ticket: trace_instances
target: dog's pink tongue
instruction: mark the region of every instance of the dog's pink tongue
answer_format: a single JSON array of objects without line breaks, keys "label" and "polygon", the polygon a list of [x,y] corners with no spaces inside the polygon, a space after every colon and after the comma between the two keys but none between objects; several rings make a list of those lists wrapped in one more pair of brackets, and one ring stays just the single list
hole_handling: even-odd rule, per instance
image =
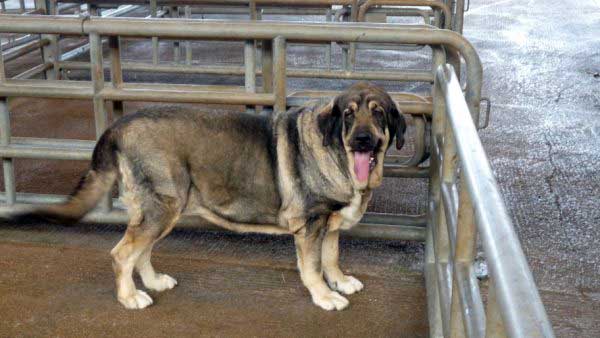
[{"label": "dog's pink tongue", "polygon": [[370,153],[366,152],[354,152],[354,171],[357,178],[360,182],[367,180],[369,175],[370,157]]}]

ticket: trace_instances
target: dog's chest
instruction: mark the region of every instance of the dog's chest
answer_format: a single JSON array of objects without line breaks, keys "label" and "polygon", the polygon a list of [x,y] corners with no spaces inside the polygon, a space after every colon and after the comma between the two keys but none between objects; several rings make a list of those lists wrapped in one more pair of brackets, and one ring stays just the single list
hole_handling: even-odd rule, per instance
[{"label": "dog's chest", "polygon": [[363,215],[363,196],[359,191],[355,191],[354,195],[349,205],[339,210],[339,214],[341,215],[343,220],[340,226],[341,229],[348,229],[352,227],[358,223],[361,219]]}]

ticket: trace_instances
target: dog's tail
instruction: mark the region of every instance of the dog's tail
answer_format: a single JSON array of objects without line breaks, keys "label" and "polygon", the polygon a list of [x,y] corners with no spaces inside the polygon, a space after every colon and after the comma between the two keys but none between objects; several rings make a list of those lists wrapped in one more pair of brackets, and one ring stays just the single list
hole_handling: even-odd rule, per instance
[{"label": "dog's tail", "polygon": [[95,146],[89,171],[82,177],[79,183],[72,193],[68,198],[66,202],[59,204],[52,204],[34,207],[32,210],[9,216],[4,222],[12,222],[21,224],[42,223],[54,223],[67,224],[76,222],[82,218],[97,205],[101,198],[110,191],[117,177],[118,171],[117,155],[118,149],[113,130],[108,129],[101,137]]}]

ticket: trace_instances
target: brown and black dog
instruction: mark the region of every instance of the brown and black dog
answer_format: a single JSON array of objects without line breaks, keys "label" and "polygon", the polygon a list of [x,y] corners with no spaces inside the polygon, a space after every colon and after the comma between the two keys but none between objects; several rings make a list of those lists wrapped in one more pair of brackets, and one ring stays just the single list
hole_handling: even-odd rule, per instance
[{"label": "brown and black dog", "polygon": [[359,82],[325,105],[310,104],[270,117],[240,113],[211,113],[171,107],[148,108],[120,119],[101,136],[94,150],[90,170],[65,204],[36,207],[32,210],[14,216],[14,220],[77,221],[92,209],[111,189],[116,179],[120,177],[124,186],[123,201],[128,209],[130,220],[125,235],[111,252],[116,278],[118,300],[127,308],[140,309],[152,304],[152,299],[143,291],[136,288],[132,276],[134,269],[138,271],[146,288],[159,291],[173,288],[177,283],[173,277],[156,272],[150,263],[151,252],[155,243],[169,233],[182,213],[196,214],[213,223],[234,231],[279,234],[290,234],[294,236],[301,279],[310,292],[314,303],[326,310],[344,309],[349,301],[338,293],[351,294],[364,288],[362,283],[352,276],[344,275],[338,264],[338,241],[340,229],[347,229],[357,224],[365,212],[373,189],[382,183],[384,154],[396,136],[396,147],[402,148],[406,123],[393,100],[381,87]]}]

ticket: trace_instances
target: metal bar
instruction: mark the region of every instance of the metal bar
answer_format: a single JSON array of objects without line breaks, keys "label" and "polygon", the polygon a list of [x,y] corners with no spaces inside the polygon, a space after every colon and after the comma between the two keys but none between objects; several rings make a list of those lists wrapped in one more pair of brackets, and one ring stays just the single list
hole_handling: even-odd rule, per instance
[{"label": "metal bar", "polygon": [[[351,5],[354,0],[157,0],[157,4],[162,6],[185,5],[227,5],[231,6],[236,5],[248,5],[252,1],[261,6],[284,6],[311,7],[320,6],[343,5]],[[105,5],[139,4],[147,4],[147,0],[65,0],[61,0],[61,3],[75,3]]]},{"label": "metal bar", "polygon": [[41,64],[27,70],[17,75],[12,77],[12,79],[28,79],[46,71],[54,66],[52,63],[44,63],[46,64]]},{"label": "metal bar", "polygon": [[439,82],[447,103],[449,121],[452,127],[457,145],[464,177],[475,210],[477,225],[488,261],[492,279],[495,283],[497,300],[506,330],[511,337],[554,337],[553,332],[513,226],[501,197],[492,171],[478,136],[466,102],[463,98],[460,85],[451,66],[447,65],[438,69],[436,78]]},{"label": "metal bar", "polygon": [[65,14],[65,12],[70,10],[72,9],[74,10],[80,6],[79,4],[62,4],[58,6],[57,7],[57,14]]},{"label": "metal bar", "polygon": [[[260,6],[259,10],[260,12],[257,11],[257,17],[260,15],[325,15],[328,5],[323,5],[315,8],[309,7],[289,7],[285,8],[279,7],[270,7]],[[216,5],[210,6],[192,7],[192,13],[205,15],[216,14],[239,15],[247,16],[248,12],[247,6],[218,6]]]},{"label": "metal bar", "polygon": [[[386,225],[367,223],[361,223],[349,230],[341,231],[346,236],[361,238],[376,238],[394,240],[409,240],[424,241],[426,228],[406,225]],[[8,206],[0,206],[0,217],[14,214],[15,209],[26,208],[28,203],[42,203],[46,204],[59,203],[64,201],[68,197],[64,195],[52,195],[19,193],[16,197],[19,204]],[[122,210],[123,206],[118,199],[113,199],[112,201],[116,208],[111,211],[105,212],[100,209],[96,209],[84,217],[80,222],[83,223],[94,223],[123,224],[128,222],[128,216],[126,212]],[[189,214],[183,214],[177,224],[178,227],[200,229],[218,230],[223,231],[224,229],[209,223],[197,215]],[[6,203],[6,194],[0,194],[0,201]]]},{"label": "metal bar", "polygon": [[[379,71],[352,71],[336,70],[314,69],[292,68],[287,70],[287,77],[305,77],[335,79],[372,80],[378,80],[416,82],[433,82],[433,77],[430,71],[406,70],[399,71],[391,70],[387,72]],[[123,64],[123,70],[145,72],[164,72],[206,74],[233,75],[245,75],[245,67],[237,66],[194,65],[188,66],[177,64],[162,63],[158,65],[145,62],[129,62],[125,61]],[[77,62],[71,61],[59,63],[59,67],[63,69],[89,69],[89,64],[86,62]],[[255,74],[261,75],[264,70],[258,69]]]},{"label": "metal bar", "polygon": [[476,247],[477,231],[474,219],[472,204],[468,191],[463,183],[459,190],[459,204],[457,226],[454,255],[454,279],[453,298],[451,308],[451,333],[453,337],[462,337],[462,330],[467,337],[485,337],[485,315],[483,305],[480,294],[478,283],[473,271],[473,263],[476,253]]},{"label": "metal bar", "polygon": [[121,88],[105,87],[98,93],[94,94],[91,82],[79,81],[8,80],[4,83],[0,83],[0,96],[41,97],[71,99],[91,99],[95,96],[108,100],[160,102],[203,103],[240,105],[273,105],[275,101],[275,95],[259,93],[252,94],[244,93],[242,87],[222,86],[180,85],[169,85],[169,89],[165,89],[161,84],[139,83],[131,83],[123,84]]},{"label": "metal bar", "polygon": [[[102,39],[98,33],[90,33],[89,37],[90,43],[90,53],[91,75],[94,95],[93,100],[94,115],[95,119],[96,139],[99,139],[107,127],[108,121],[105,104],[105,101],[100,94],[104,87],[104,74],[102,48]],[[100,203],[101,210],[108,212],[111,208],[111,202],[110,194],[107,194]]]},{"label": "metal bar", "polygon": [[[4,182],[6,198],[6,202],[10,205],[14,204],[16,200],[16,194],[13,163],[11,158],[6,157],[2,157]],[[5,97],[0,97],[0,146],[6,146],[10,144],[11,135],[10,126],[10,114],[8,109],[7,98]],[[4,60],[1,51],[0,53],[0,83],[4,83],[6,79]]]},{"label": "metal bar", "polygon": [[340,23],[305,23],[270,21],[203,20],[127,18],[129,19],[91,17],[85,20],[77,17],[51,16],[31,16],[3,15],[0,25],[0,32],[27,33],[31,32],[53,34],[79,35],[97,31],[101,36],[117,35],[131,37],[150,37],[158,35],[165,38],[178,39],[227,40],[264,39],[273,39],[278,36],[284,37],[289,42],[328,42],[332,41],[347,42],[388,43],[428,45],[449,45],[459,50],[464,57],[472,58],[471,53],[475,53],[473,48],[464,37],[452,31],[435,29],[427,25],[414,25],[367,23],[344,24]]},{"label": "metal bar", "polygon": [[[327,65],[327,70],[331,70],[332,66],[332,54],[333,42],[331,42],[327,44],[325,57]],[[326,16],[326,22],[332,22],[333,18],[333,14],[331,9],[327,9]]]},{"label": "metal bar", "polygon": [[[41,46],[42,63],[51,63],[55,64],[57,60],[58,44],[58,39],[56,35],[40,34],[40,40],[46,40],[50,43]],[[35,7],[44,11],[46,14],[53,15],[55,14],[55,4],[49,1],[43,0],[34,0]],[[50,79],[54,80],[58,79],[58,75],[55,67],[45,70],[45,75],[46,79]],[[47,17],[45,15],[41,17]],[[31,17],[38,16],[36,15]]]},{"label": "metal bar", "polygon": [[274,111],[276,113],[284,113],[287,109],[286,99],[287,95],[286,90],[286,41],[284,37],[278,36],[273,39],[273,71],[274,75],[273,80],[273,91],[275,96]]},{"label": "metal bar", "polygon": [[426,227],[427,219],[427,215],[419,215],[415,216],[403,215],[388,214],[380,213],[367,213],[362,217],[361,223],[369,223],[387,225],[401,224],[418,227]]},{"label": "metal bar", "polygon": [[102,43],[101,38],[98,33],[90,33],[90,49],[91,71],[92,85],[94,97],[94,110],[95,116],[96,138],[97,140],[99,138],[106,128],[107,124],[107,119],[104,104],[104,100],[100,95],[100,94],[104,88],[104,74],[102,50]]},{"label": "metal bar", "polygon": [[[432,104],[429,102],[402,101],[401,101],[396,101],[399,108],[403,114],[418,115],[431,115],[432,111]],[[318,98],[311,96],[290,96],[287,102],[288,106],[299,106],[304,104],[309,101],[313,101]]]},{"label": "metal bar", "polygon": [[[2,159],[4,179],[4,184],[7,204],[11,205],[16,202],[16,194],[13,163],[11,158],[3,156]],[[10,115],[6,98],[0,98],[0,145],[4,146],[8,146],[10,142]]]},{"label": "metal bar", "polygon": [[410,167],[395,165],[390,165],[386,164],[384,167],[384,177],[393,177],[416,178],[429,178],[429,167]]},{"label": "metal bar", "polygon": [[[168,90],[152,89],[153,85],[149,84],[140,85],[138,84],[125,84],[119,89],[105,87],[100,93],[100,97],[107,100],[137,101],[154,102],[204,103],[209,104],[248,105],[273,105],[275,101],[274,94],[252,93],[242,93],[235,91],[225,90],[221,91],[207,90],[191,90],[185,91],[174,89]],[[179,86],[182,87],[198,87],[202,88],[204,86]],[[161,87],[159,85],[154,87]]]},{"label": "metal bar", "polygon": [[8,38],[8,41],[4,42],[1,46],[1,50],[4,51],[8,49],[16,47],[28,42],[39,39],[40,38],[36,35],[32,34],[28,34],[26,35],[14,38]]},{"label": "metal bar", "polygon": [[[402,164],[410,167],[419,165],[423,161],[425,154],[425,150],[426,146],[424,141],[426,136],[425,131],[426,120],[425,120],[424,116],[413,115],[413,120],[415,128],[415,132],[414,139],[418,141],[414,145],[414,151],[413,156]],[[400,108],[399,109],[404,113],[404,109]]]},{"label": "metal bar", "polygon": [[[185,60],[186,65],[191,65],[192,61],[192,47],[191,42],[192,41],[188,40],[185,42],[186,58],[186,62]],[[185,6],[184,13],[185,11],[185,18],[187,19],[191,19],[191,15],[192,11],[190,6]]]},{"label": "metal bar", "polygon": [[455,182],[450,183],[444,182],[441,187],[441,193],[442,201],[444,206],[445,222],[447,227],[447,231],[449,240],[451,257],[454,257],[454,250],[456,242],[456,238],[457,220],[458,199]]},{"label": "metal bar", "polygon": [[111,84],[116,88],[120,88],[123,82],[123,78],[121,62],[120,44],[119,37],[111,36],[109,39],[110,64]]},{"label": "metal bar", "polygon": [[431,7],[432,9],[441,11],[444,15],[444,27],[439,28],[451,29],[451,19],[452,17],[450,8],[446,4],[441,1],[437,0],[368,0],[360,6],[360,8],[357,21],[364,21],[366,13],[370,7],[377,6],[389,5],[396,6],[424,6]]},{"label": "metal bar", "polygon": [[394,225],[387,225],[367,223],[361,223],[356,226],[348,230],[343,231],[342,233],[346,233],[352,236],[364,238],[373,238],[396,239],[405,240],[424,241],[426,236],[426,228],[422,227],[416,227],[396,224]]},{"label": "metal bar", "polygon": [[51,42],[47,39],[39,39],[41,40],[36,40],[25,43],[13,48],[3,52],[4,61],[6,62],[11,61],[38,49],[42,47],[46,46]]},{"label": "metal bar", "polygon": [[[243,88],[227,86],[177,85],[170,85],[168,90],[159,84],[141,83],[129,83],[117,88],[106,87],[98,94],[106,100],[165,102],[232,104],[271,105],[276,101],[273,93],[261,93],[251,94],[240,92]],[[17,80],[8,80],[0,85],[0,96],[44,97],[51,98],[78,99],[92,99],[94,95],[91,83],[84,81],[69,81]],[[431,114],[431,103],[406,101],[397,101],[399,108],[406,114]],[[287,101],[290,106],[298,105],[310,100],[314,100],[314,97],[290,97]],[[414,174],[421,178],[421,172]]]},{"label": "metal bar", "polygon": [[[428,227],[431,234],[431,239],[427,241],[428,248],[426,250],[431,250],[430,259],[427,263],[431,265],[429,275],[430,281],[428,281],[427,292],[433,294],[428,298],[430,337],[440,337],[447,336],[445,328],[444,302],[447,302],[448,290],[444,287],[448,285],[440,280],[444,275],[440,268],[442,267],[439,259],[440,255],[439,249],[443,249],[440,245],[437,232],[439,219],[439,209],[441,208],[440,191],[440,170],[441,160],[438,154],[434,153],[430,161],[429,204],[429,220]],[[444,106],[443,101],[434,85],[432,89],[433,105],[431,144],[436,144],[436,136],[440,135],[443,125]],[[445,63],[445,56],[441,47],[436,47],[432,49],[433,63],[433,69]]]},{"label": "metal bar", "polygon": [[95,141],[88,140],[66,139],[47,138],[25,137],[11,137],[10,142],[11,146],[47,146],[62,147],[70,149],[75,148],[79,149],[82,148],[90,151],[90,156],[95,144]]},{"label": "metal bar", "polygon": [[[356,43],[351,41],[349,50],[347,49],[342,49],[343,55],[344,56],[343,61],[343,68],[346,70],[352,70],[355,68],[356,58]],[[353,0],[350,11],[350,21],[354,22],[358,21],[359,4],[359,0]]]},{"label": "metal bar", "polygon": [[[159,58],[159,43],[158,38],[157,36],[153,36],[151,37],[152,41],[152,60],[153,64],[158,64]],[[153,19],[157,17],[157,0],[150,0],[150,15]]]},{"label": "metal bar", "polygon": [[429,215],[426,235],[425,254],[425,277],[428,315],[429,331],[429,338],[442,338],[443,336],[441,321],[440,301],[437,284],[437,273],[435,259],[433,232],[432,230],[433,226],[432,218],[435,208],[434,203],[430,198],[429,203]]},{"label": "metal bar", "polygon": [[273,55],[272,40],[262,40],[261,55],[262,71],[258,72],[262,74],[263,93],[273,93]]},{"label": "metal bar", "polygon": [[[120,88],[123,83],[123,77],[121,63],[120,43],[119,38],[120,37],[112,36],[109,39],[110,65],[111,83],[114,88]],[[113,118],[119,118],[123,116],[123,101],[110,101],[112,106]]]},{"label": "metal bar", "polygon": [[497,298],[496,291],[493,280],[490,280],[488,288],[488,300],[486,310],[487,316],[486,320],[485,335],[486,338],[505,338],[509,336],[507,336],[500,309],[497,302]]},{"label": "metal bar", "polygon": [[92,149],[61,148],[54,146],[26,146],[9,144],[0,146],[0,156],[8,158],[21,158],[40,159],[63,160],[91,160]]},{"label": "metal bar", "polygon": [[[174,41],[173,44],[173,58],[175,63],[179,63],[181,54],[180,43],[179,41]],[[170,17],[175,19],[179,17],[179,7],[175,6],[171,6],[169,7]]]},{"label": "metal bar", "polygon": [[446,48],[447,59],[448,63],[452,65],[459,79],[460,79],[461,65],[461,58],[459,53],[455,50],[451,48]]},{"label": "metal bar", "polygon": [[463,32],[465,5],[464,0],[456,0],[455,5],[455,11],[452,18],[452,29],[460,34],[464,33]]},{"label": "metal bar", "polygon": [[140,6],[132,5],[124,5],[114,9],[103,11],[100,16],[103,17],[115,17],[122,16],[131,12],[139,8],[140,8]]},{"label": "metal bar", "polygon": [[[452,279],[450,269],[451,269],[450,258],[450,245],[449,236],[446,223],[446,212],[441,195],[441,185],[452,180],[451,174],[453,165],[452,162],[451,150],[446,138],[444,138],[441,158],[436,169],[436,175],[442,176],[431,181],[431,184],[439,185],[435,190],[434,198],[438,207],[434,216],[435,224],[433,228],[434,242],[434,250],[436,257],[436,265],[438,273],[438,292],[440,300],[440,307],[444,336],[448,337],[450,332],[450,310]],[[438,138],[444,135],[446,126],[445,104],[443,98],[438,89],[434,88],[432,92],[434,112],[433,110],[432,132],[433,140],[439,145]],[[434,64],[445,62],[445,53],[441,47],[434,47],[433,52]],[[441,166],[441,172],[437,171]]]},{"label": "metal bar", "polygon": [[[255,72],[256,64],[256,56],[255,49],[254,40],[246,40],[244,44],[244,66],[245,72],[244,76],[245,82],[245,88],[247,93],[256,93],[256,70]],[[247,112],[255,112],[255,107],[247,106]]]},{"label": "metal bar", "polygon": [[13,96],[34,97],[59,98],[70,99],[91,99],[93,96],[93,90],[90,82],[76,81],[56,81],[50,80],[46,81],[42,80],[7,80],[0,83],[0,96],[5,96],[9,97]]}]

